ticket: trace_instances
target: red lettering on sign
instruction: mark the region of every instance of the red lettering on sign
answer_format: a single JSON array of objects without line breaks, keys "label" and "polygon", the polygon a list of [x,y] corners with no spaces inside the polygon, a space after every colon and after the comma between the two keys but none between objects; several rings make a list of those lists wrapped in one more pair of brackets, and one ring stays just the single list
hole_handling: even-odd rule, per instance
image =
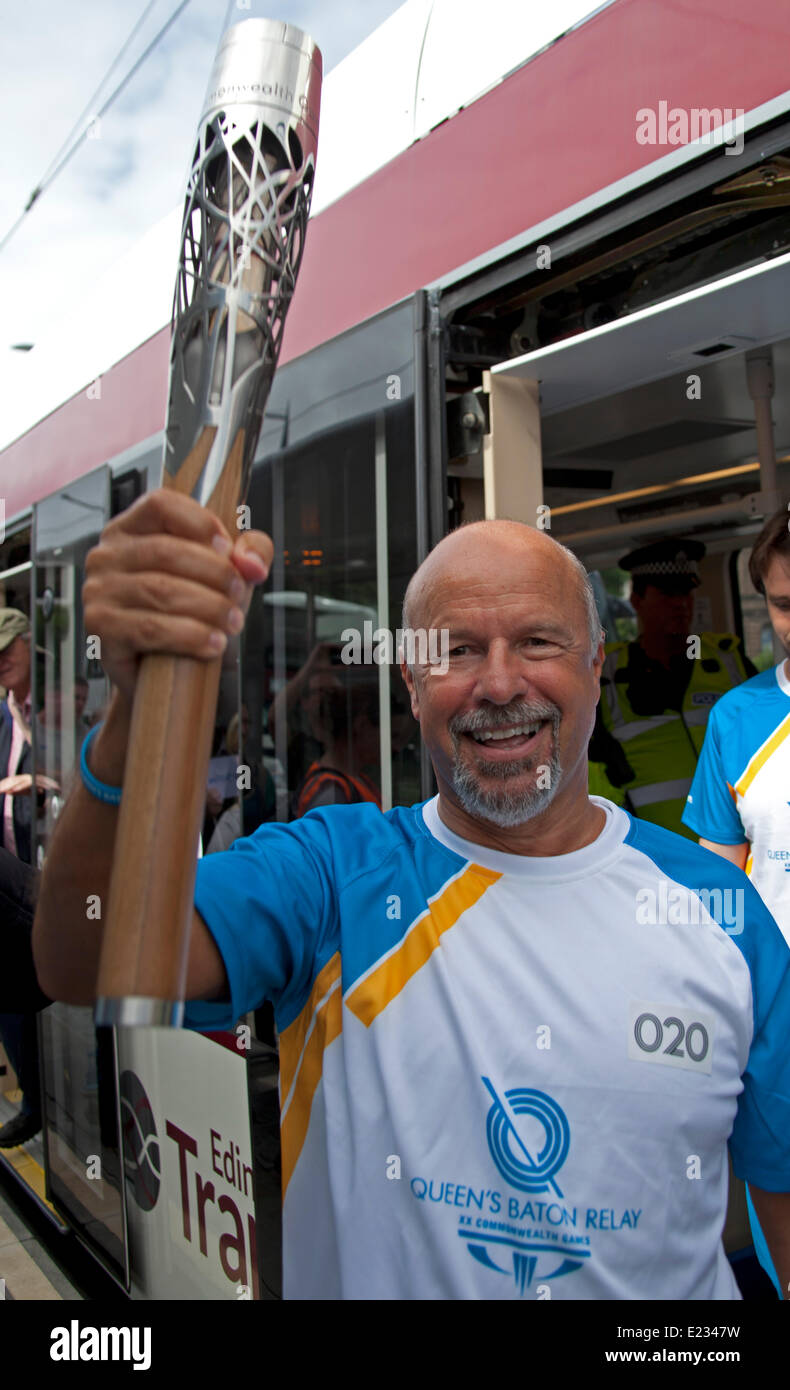
[{"label": "red lettering on sign", "polygon": [[[218,1201],[218,1210],[231,1213],[235,1224],[235,1234],[225,1233],[220,1237],[219,1246],[220,1260],[226,1276],[234,1283],[247,1284],[247,1268],[244,1232],[238,1208],[232,1198],[223,1194]],[[228,1250],[235,1250],[238,1257],[238,1264],[234,1267],[228,1259]]]},{"label": "red lettering on sign", "polygon": [[214,1171],[218,1176],[222,1176],[221,1170],[217,1165],[217,1160],[219,1156],[218,1152],[215,1148],[215,1138],[218,1142],[221,1137],[220,1133],[212,1129],[210,1130],[211,1142],[212,1166]]},{"label": "red lettering on sign", "polygon": [[179,1151],[180,1190],[182,1209],[184,1235],[187,1241],[191,1241],[191,1234],[190,1213],[188,1191],[187,1152],[197,1157],[198,1153],[198,1146],[196,1141],[170,1121],[166,1120],[166,1134],[177,1143]]},{"label": "red lettering on sign", "polygon": [[196,1185],[198,1220],[200,1251],[203,1255],[207,1255],[205,1216],[205,1206],[207,1201],[215,1202],[215,1190],[213,1182],[209,1180],[204,1183],[199,1173],[196,1173]]}]

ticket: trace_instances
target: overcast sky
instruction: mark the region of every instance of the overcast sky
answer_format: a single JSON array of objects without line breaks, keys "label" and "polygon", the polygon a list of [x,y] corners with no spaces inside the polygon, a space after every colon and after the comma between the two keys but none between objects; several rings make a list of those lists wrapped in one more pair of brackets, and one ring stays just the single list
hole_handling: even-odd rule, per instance
[{"label": "overcast sky", "polygon": [[[192,0],[76,155],[32,209],[0,255],[0,402],[15,373],[2,371],[14,342],[33,342],[74,298],[83,280],[99,273],[181,201],[192,141],[218,38],[226,24],[258,14],[291,22],[309,32],[322,50],[325,75],[400,6],[399,0]],[[0,240],[11,227],[148,3],[144,0],[32,0],[4,21],[0,64]],[[98,108],[177,7],[180,0],[156,0],[128,55],[99,97]]]}]

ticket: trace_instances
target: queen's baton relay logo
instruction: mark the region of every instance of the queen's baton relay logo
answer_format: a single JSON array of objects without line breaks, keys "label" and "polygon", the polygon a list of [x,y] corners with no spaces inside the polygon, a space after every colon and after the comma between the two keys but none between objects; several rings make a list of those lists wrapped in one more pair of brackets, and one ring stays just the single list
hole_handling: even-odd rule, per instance
[{"label": "queen's baton relay logo", "polygon": [[[508,1186],[530,1194],[553,1192],[558,1199],[564,1196],[554,1177],[565,1162],[570,1146],[570,1130],[564,1111],[548,1094],[534,1089],[516,1088],[498,1092],[488,1077],[481,1078],[493,1101],[486,1118],[486,1133],[490,1154]],[[543,1282],[577,1271],[590,1256],[590,1249],[575,1250],[572,1258],[563,1252],[558,1231],[577,1216],[558,1202],[537,1203],[510,1198],[506,1204],[511,1221],[487,1222],[482,1240],[463,1226],[458,1231],[472,1257],[487,1268],[513,1277],[521,1295],[537,1276]],[[522,1225],[525,1220],[538,1225]]]},{"label": "queen's baton relay logo", "polygon": [[124,1165],[128,1187],[140,1209],[147,1212],[155,1206],[159,1193],[161,1176],[160,1153],[155,1122],[151,1104],[140,1080],[132,1070],[125,1070],[120,1077],[120,1101]]},{"label": "queen's baton relay logo", "polygon": [[[452,1221],[470,1257],[492,1275],[514,1280],[520,1297],[533,1288],[540,1299],[549,1296],[553,1281],[591,1267],[594,1243],[605,1242],[604,1250],[633,1239],[643,1215],[642,1208],[603,1206],[589,1193],[585,1202],[567,1188],[580,1184],[578,1165],[568,1182],[561,1174],[572,1147],[571,1125],[562,1106],[547,1092],[527,1087],[507,1088],[483,1074],[480,1079],[487,1106],[484,1119],[481,1106],[479,1155],[474,1158],[474,1178],[455,1171],[451,1176],[424,1171],[410,1178],[411,1196],[423,1205],[424,1219],[431,1223]],[[486,1166],[499,1185],[484,1186]]]},{"label": "queen's baton relay logo", "polygon": [[[488,1112],[486,1129],[489,1148],[499,1170],[506,1182],[524,1191],[536,1193],[552,1190],[561,1198],[562,1192],[553,1179],[567,1157],[570,1141],[570,1132],[566,1117],[559,1105],[543,1092],[524,1088],[510,1089],[499,1096],[488,1078],[483,1076],[483,1081],[495,1101]],[[545,1142],[534,1158],[520,1132],[519,1117],[530,1117],[543,1127]]]}]

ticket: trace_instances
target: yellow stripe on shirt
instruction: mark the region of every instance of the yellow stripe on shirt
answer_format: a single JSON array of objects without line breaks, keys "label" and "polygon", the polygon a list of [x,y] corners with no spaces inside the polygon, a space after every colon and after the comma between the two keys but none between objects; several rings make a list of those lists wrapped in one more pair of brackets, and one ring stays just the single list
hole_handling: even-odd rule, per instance
[{"label": "yellow stripe on shirt", "polygon": [[326,995],[341,975],[341,954],[337,950],[323,967],[315,979],[309,996],[301,1012],[280,1035],[279,1043],[280,1055],[280,1092],[283,1105],[287,1100],[314,1014]]},{"label": "yellow stripe on shirt", "polygon": [[[314,1016],[315,1022],[301,1056],[290,1102],[281,1117],[282,1194],[284,1199],[288,1185],[301,1152],[308,1130],[313,1100],[322,1076],[324,1051],[342,1031],[342,998],[339,984],[320,1004]],[[280,1037],[281,1053],[285,1033]],[[280,1092],[285,1103],[285,1089]]]},{"label": "yellow stripe on shirt", "polygon": [[439,944],[441,936],[455,924],[463,914],[479,900],[491,885],[499,880],[502,874],[471,864],[464,872],[450,882],[412,926],[399,946],[375,968],[346,998],[347,1007],[368,1027],[426,962]]},{"label": "yellow stripe on shirt", "polygon": [[752,758],[742,776],[736,784],[736,793],[742,797],[767,761],[790,734],[790,714],[778,726],[775,731]]},{"label": "yellow stripe on shirt", "polygon": [[[280,1036],[281,1094],[283,1109],[281,1125],[282,1175],[283,1199],[303,1147],[309,1126],[313,1099],[322,1077],[324,1052],[342,1031],[342,999],[339,984],[341,961],[339,951],[323,967],[300,1014]],[[350,1009],[367,1027],[430,957],[443,935],[502,875],[473,864],[450,882],[416,921],[400,944],[353,990],[346,1001]]]}]

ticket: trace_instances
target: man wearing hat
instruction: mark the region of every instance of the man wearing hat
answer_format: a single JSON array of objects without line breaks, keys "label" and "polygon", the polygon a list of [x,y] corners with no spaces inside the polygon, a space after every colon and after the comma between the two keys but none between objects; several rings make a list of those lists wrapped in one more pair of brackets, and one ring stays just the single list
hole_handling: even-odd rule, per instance
[{"label": "man wearing hat", "polygon": [[[26,615],[17,609],[0,608],[0,684],[7,690],[6,698],[0,702],[0,846],[26,863],[31,864],[32,844],[31,790],[33,767],[30,727],[31,645],[30,622]],[[41,1127],[37,1030],[35,1014],[0,1013],[0,1039],[19,1080],[23,1095],[19,1114],[0,1128],[0,1148],[12,1147],[33,1137]]]},{"label": "man wearing hat", "polygon": [[591,778],[591,790],[599,790],[598,783],[620,789],[619,799],[636,815],[691,838],[681,818],[702,745],[710,709],[722,695],[755,673],[751,664],[740,654],[738,638],[726,633],[703,633],[691,641],[693,593],[700,584],[698,562],[706,552],[703,543],[689,538],[674,538],[637,548],[617,561],[632,577],[631,601],[640,625],[636,641],[608,643],[601,681],[601,698],[589,755],[599,774]]}]

